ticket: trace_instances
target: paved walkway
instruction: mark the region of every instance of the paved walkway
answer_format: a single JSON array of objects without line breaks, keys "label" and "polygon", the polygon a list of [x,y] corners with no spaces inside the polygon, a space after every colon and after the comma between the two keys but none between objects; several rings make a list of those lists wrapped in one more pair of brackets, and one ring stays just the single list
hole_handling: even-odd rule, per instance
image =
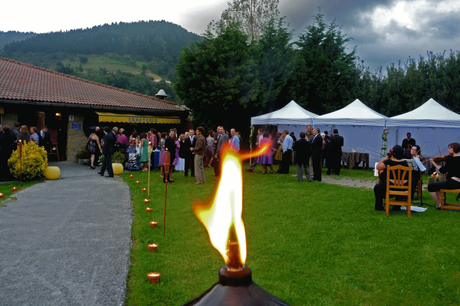
[{"label": "paved walkway", "polygon": [[111,178],[102,177],[88,167],[69,162],[56,162],[49,165],[58,165],[61,170],[61,179],[39,183],[15,194],[17,200],[9,199],[4,202],[8,207],[0,207],[0,305],[124,305],[131,241],[132,208],[129,188],[119,177]]}]

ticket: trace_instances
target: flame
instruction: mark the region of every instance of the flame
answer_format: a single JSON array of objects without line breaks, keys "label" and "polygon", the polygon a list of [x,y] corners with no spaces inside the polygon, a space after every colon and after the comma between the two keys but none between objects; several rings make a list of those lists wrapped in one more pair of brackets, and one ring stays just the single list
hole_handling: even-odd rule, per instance
[{"label": "flame", "polygon": [[213,200],[209,206],[205,206],[195,205],[194,210],[197,217],[207,229],[211,243],[217,249],[224,259],[229,269],[241,269],[246,260],[247,255],[245,230],[242,218],[242,169],[240,157],[235,153],[228,150],[224,150],[223,154],[221,179],[219,183]]},{"label": "flame", "polygon": [[254,152],[240,154],[241,158],[243,159],[247,159],[251,157],[258,157],[256,156],[262,155],[266,153],[270,150],[271,146],[270,143],[265,143],[264,145]]},{"label": "flame", "polygon": [[[207,230],[211,243],[219,252],[227,265],[229,270],[241,270],[246,261],[247,253],[246,235],[244,224],[242,219],[243,203],[242,187],[243,183],[241,160],[250,156],[250,154],[242,154],[241,156],[236,153],[229,150],[227,145],[223,150],[222,155],[223,156],[221,178],[219,182],[213,199],[209,205],[202,205],[198,204],[194,206],[194,213]],[[259,155],[265,153],[270,147],[269,143],[257,151],[252,155]]]}]

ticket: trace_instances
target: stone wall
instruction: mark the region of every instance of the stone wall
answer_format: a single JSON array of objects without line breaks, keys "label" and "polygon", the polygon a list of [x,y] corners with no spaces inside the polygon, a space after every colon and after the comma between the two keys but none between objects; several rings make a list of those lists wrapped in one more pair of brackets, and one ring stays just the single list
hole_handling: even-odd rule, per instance
[{"label": "stone wall", "polygon": [[[68,161],[75,161],[76,159],[75,155],[85,148],[87,143],[88,139],[84,133],[83,128],[83,124],[84,116],[75,114],[74,117],[75,118],[73,122],[68,121],[67,136],[67,146],[66,153]],[[81,124],[81,130],[71,130],[72,123],[77,124]]]},{"label": "stone wall", "polygon": [[3,126],[8,125],[10,128],[11,130],[14,126],[14,125],[18,120],[18,114],[16,113],[4,113],[6,114],[2,114],[2,124]]}]

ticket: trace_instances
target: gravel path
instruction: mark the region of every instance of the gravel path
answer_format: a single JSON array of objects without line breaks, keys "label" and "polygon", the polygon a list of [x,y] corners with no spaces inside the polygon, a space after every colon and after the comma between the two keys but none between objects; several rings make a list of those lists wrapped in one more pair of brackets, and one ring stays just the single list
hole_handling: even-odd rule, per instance
[{"label": "gravel path", "polygon": [[15,194],[16,200],[10,198],[5,201],[6,207],[0,207],[0,305],[124,305],[131,241],[132,208],[129,188],[120,177],[110,178],[102,177],[88,167],[69,162],[50,163],[61,168],[61,179],[38,183]]}]

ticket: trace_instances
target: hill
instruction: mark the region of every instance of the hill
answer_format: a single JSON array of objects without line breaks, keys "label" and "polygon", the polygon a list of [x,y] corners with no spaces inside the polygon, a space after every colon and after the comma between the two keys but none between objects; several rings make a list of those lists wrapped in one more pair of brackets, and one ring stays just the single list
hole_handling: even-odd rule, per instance
[{"label": "hill", "polygon": [[[146,94],[151,94],[161,83],[168,84],[176,78],[175,68],[182,48],[190,43],[202,40],[199,35],[189,32],[178,25],[164,21],[142,21],[130,23],[116,23],[97,26],[91,28],[41,34],[20,41],[16,40],[5,45],[1,54],[3,56],[34,65],[70,74],[111,85],[109,79],[118,79],[122,75],[123,82],[116,81],[114,86],[129,90],[132,90]],[[173,92],[172,86],[168,85],[165,90],[172,93],[171,98],[177,99]],[[147,78],[153,83],[159,84],[147,84]],[[145,85],[138,87],[141,83]],[[127,77],[131,81],[126,81]],[[131,85],[136,82],[136,86]]]},{"label": "hill", "polygon": [[15,41],[19,41],[36,36],[38,34],[31,32],[25,33],[14,31],[10,31],[6,32],[0,31],[0,49],[3,49],[5,45]]}]

